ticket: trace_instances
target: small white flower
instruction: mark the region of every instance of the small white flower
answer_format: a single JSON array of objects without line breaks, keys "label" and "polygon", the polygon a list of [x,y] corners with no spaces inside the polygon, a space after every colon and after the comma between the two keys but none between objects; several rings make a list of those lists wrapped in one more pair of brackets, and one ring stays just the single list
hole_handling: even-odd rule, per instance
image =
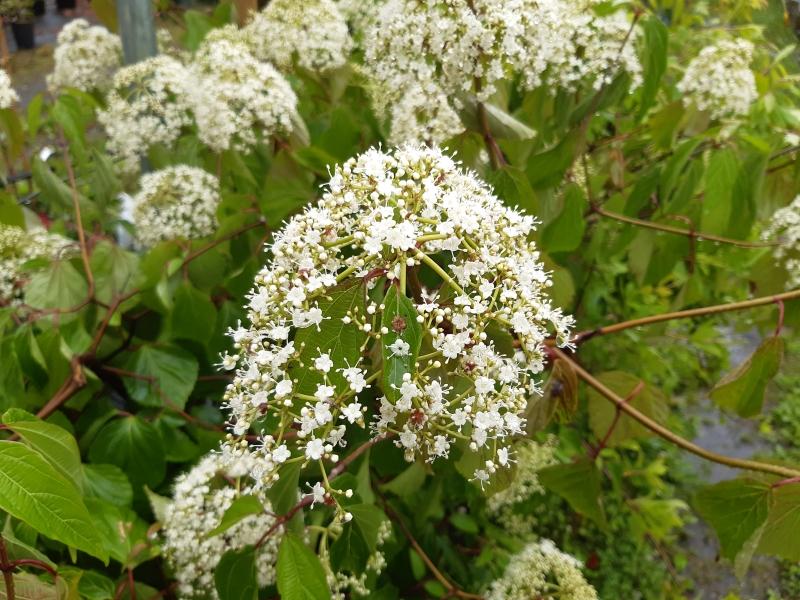
[{"label": "small white flower", "polygon": [[345,407],[342,411],[342,416],[347,419],[349,423],[354,423],[359,420],[362,416],[361,410],[363,406],[358,402],[352,402]]},{"label": "small white flower", "polygon": [[401,338],[398,338],[397,340],[388,346],[388,348],[391,352],[393,356],[404,357],[410,355],[410,345]]},{"label": "small white flower", "polygon": [[333,362],[328,354],[324,353],[315,359],[314,364],[315,368],[319,371],[324,373],[328,373],[333,366]]},{"label": "small white flower", "polygon": [[316,482],[311,488],[311,492],[305,496],[310,496],[312,499],[311,507],[318,503],[324,503],[325,501],[326,492],[324,488],[320,483],[321,482]]},{"label": "small white flower", "polygon": [[315,438],[309,441],[306,445],[305,451],[305,455],[308,459],[313,460],[317,460],[321,459],[324,454],[324,445],[323,440]]}]

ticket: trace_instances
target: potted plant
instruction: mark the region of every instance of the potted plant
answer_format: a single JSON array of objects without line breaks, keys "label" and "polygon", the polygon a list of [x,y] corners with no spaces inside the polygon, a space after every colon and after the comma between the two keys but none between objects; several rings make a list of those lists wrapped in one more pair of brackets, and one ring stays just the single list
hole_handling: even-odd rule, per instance
[{"label": "potted plant", "polygon": [[35,45],[33,17],[33,6],[34,0],[0,0],[0,14],[5,22],[10,23],[13,35],[18,49],[32,49]]}]

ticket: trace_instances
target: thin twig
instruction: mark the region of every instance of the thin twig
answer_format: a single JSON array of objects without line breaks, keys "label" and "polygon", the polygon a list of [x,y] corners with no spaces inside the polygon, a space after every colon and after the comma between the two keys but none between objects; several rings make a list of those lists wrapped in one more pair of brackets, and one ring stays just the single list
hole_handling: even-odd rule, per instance
[{"label": "thin twig", "polygon": [[747,309],[778,303],[779,305],[786,301],[800,298],[800,289],[748,300],[660,314],[639,318],[580,332],[573,337],[571,342],[575,344],[581,343],[595,336],[610,334],[629,329],[666,321],[701,316],[705,316]]},{"label": "thin twig", "polygon": [[87,295],[89,299],[93,299],[95,292],[95,284],[90,262],[89,252],[82,220],[79,195],[78,189],[68,145],[65,136],[63,128],[60,128],[59,135],[60,141],[63,151],[63,158],[68,177],[76,220],[76,224],[84,269],[89,289]]},{"label": "thin twig", "polygon": [[777,245],[775,242],[752,242],[734,239],[696,231],[693,228],[687,229],[640,219],[607,210],[601,206],[596,205],[592,207],[591,211],[602,216],[628,224],[672,234],[681,235],[688,237],[699,242],[705,241],[731,245],[744,248],[758,248],[773,247]]},{"label": "thin twig", "polygon": [[[344,472],[351,463],[376,444],[392,437],[393,433],[383,433],[371,439],[360,446],[342,460],[333,468],[328,476],[329,481],[334,479]],[[279,517],[267,530],[256,543],[254,547],[258,548],[263,545],[270,536],[279,528],[289,521],[301,510],[312,503],[313,499],[313,495],[306,495],[299,501],[285,514]]]},{"label": "thin twig", "polygon": [[407,540],[426,565],[436,579],[440,583],[446,588],[448,593],[446,597],[454,597],[476,600],[483,600],[482,596],[470,593],[463,590],[453,583],[442,573],[420,545],[397,512],[393,510],[389,504],[383,496],[379,494],[378,496],[387,515],[393,522],[397,523]]},{"label": "thin twig", "polygon": [[570,364],[580,378],[629,416],[657,435],[679,447],[706,460],[734,468],[772,474],[790,478],[800,476],[800,471],[779,465],[752,460],[740,459],[723,455],[707,450],[680,436],[655,421],[633,407],[620,396],[597,379],[577,363],[574,359],[558,348],[549,348],[550,355]]}]

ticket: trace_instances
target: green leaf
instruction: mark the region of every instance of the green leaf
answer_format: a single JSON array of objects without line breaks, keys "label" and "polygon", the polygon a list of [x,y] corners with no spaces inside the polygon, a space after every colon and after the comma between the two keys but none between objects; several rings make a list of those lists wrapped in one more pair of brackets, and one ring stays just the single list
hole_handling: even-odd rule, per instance
[{"label": "green leaf", "polygon": [[554,186],[562,180],[565,173],[572,164],[577,151],[580,134],[579,130],[573,130],[564,137],[558,144],[546,151],[533,155],[528,159],[526,171],[531,186],[535,189],[542,189]]},{"label": "green leaf", "polygon": [[145,486],[144,489],[150,508],[157,521],[164,523],[167,507],[172,502],[171,498],[160,495],[152,491],[149,487]]},{"label": "green leaf", "polygon": [[[401,293],[397,285],[391,285],[383,301],[385,307],[382,316],[381,327],[388,329],[388,333],[384,334],[381,339],[382,345],[383,369],[382,377],[383,385],[383,392],[390,401],[395,402],[399,397],[399,390],[402,385],[405,373],[413,376],[422,340],[422,327],[417,321],[418,314],[411,300]],[[404,344],[408,347],[405,353],[391,347],[395,344]]]},{"label": "green leaf", "polygon": [[568,184],[563,193],[563,207],[559,215],[549,222],[542,231],[541,240],[542,248],[550,253],[573,251],[580,246],[586,226],[584,215],[587,205],[585,194],[582,188],[576,184]]},{"label": "green leaf", "polygon": [[317,555],[308,548],[299,536],[288,531],[284,536],[279,548],[277,564],[277,586],[282,600],[329,600],[331,596],[324,571]]},{"label": "green leaf", "polygon": [[78,591],[81,599],[90,600],[107,600],[113,597],[115,589],[114,583],[111,579],[100,573],[93,571],[84,571],[81,574],[78,584]]},{"label": "green leaf", "polygon": [[720,542],[720,555],[734,562],[750,540],[755,539],[757,543],[768,515],[770,487],[767,483],[751,478],[739,478],[704,487],[694,496],[693,505],[698,514],[713,527]]},{"label": "green leaf", "polygon": [[800,483],[790,483],[773,488],[767,519],[757,550],[762,553],[778,556],[794,562],[800,561],[800,537],[798,533],[800,529]]},{"label": "green leaf", "polygon": [[[46,582],[40,579],[31,573],[21,572],[17,572],[13,574],[14,588],[14,596],[15,600],[53,600],[65,598],[67,593],[66,584],[61,578],[57,579],[55,585]],[[0,584],[0,600],[7,600],[6,586]]]},{"label": "green leaf", "polygon": [[87,464],[83,466],[86,483],[86,494],[90,497],[95,497],[119,507],[126,507],[130,505],[133,499],[133,491],[130,483],[126,475],[119,467],[108,464]]},{"label": "green leaf", "polygon": [[[319,299],[318,304],[324,319],[319,328],[312,326],[301,329],[297,332],[295,339],[295,348],[300,351],[300,362],[304,365],[311,365],[314,359],[322,353],[328,353],[334,365],[328,375],[338,394],[348,388],[349,384],[338,370],[347,366],[355,366],[360,357],[360,348],[367,335],[353,323],[345,324],[341,319],[349,312],[356,312],[365,315],[365,284],[359,279],[346,282],[330,289],[325,297]],[[317,385],[323,381],[321,374],[304,366],[292,369],[292,378],[297,380],[296,391],[306,394],[312,394],[316,391]]]},{"label": "green leaf", "polygon": [[139,268],[139,257],[131,252],[126,251],[114,244],[101,240],[93,249],[90,260],[90,264],[95,280],[97,298],[106,303],[111,303],[116,296],[128,293],[133,289],[140,275]]},{"label": "green leaf", "polygon": [[[617,420],[617,407],[593,388],[588,390],[590,424],[596,438],[602,441],[614,424],[613,430],[606,441],[606,446],[614,446],[630,439],[640,439],[653,435],[651,431],[623,412]],[[668,402],[663,393],[648,384],[644,384],[635,396],[630,397],[642,381],[636,377],[620,371],[611,371],[600,374],[597,378],[606,386],[623,398],[629,398],[627,404],[658,422],[664,422],[669,414]]]},{"label": "green leaf", "polygon": [[[421,488],[427,476],[426,468],[419,462],[415,462],[408,467],[390,481],[380,486],[380,489],[384,492],[388,492],[404,499],[412,495]],[[464,474],[467,478],[471,477],[475,469]]]},{"label": "green leaf", "polygon": [[[73,200],[72,191],[69,186],[50,170],[49,166],[38,158],[34,158],[32,165],[33,182],[40,191],[42,200],[51,206],[70,213],[73,211]],[[79,193],[78,197],[83,219],[86,223],[96,211],[92,203]]]},{"label": "green leaf", "polygon": [[214,304],[207,295],[194,288],[190,283],[185,282],[176,289],[173,309],[170,314],[170,329],[173,337],[197,341],[201,343],[208,343],[216,322],[216,309]]},{"label": "green leaf", "polygon": [[279,515],[285,515],[298,502],[298,485],[300,473],[302,469],[302,464],[298,462],[284,464],[281,466],[278,480],[269,490],[267,494],[275,513]]},{"label": "green leaf", "polygon": [[36,309],[68,309],[76,306],[87,298],[88,288],[86,281],[83,276],[68,260],[55,260],[48,267],[33,274],[25,289],[25,302]]},{"label": "green leaf", "polygon": [[655,101],[661,79],[667,67],[667,55],[669,31],[657,14],[653,14],[641,24],[644,31],[644,46],[642,54],[644,75],[644,79],[641,91],[641,102],[639,112],[639,117],[643,116]]},{"label": "green leaf", "polygon": [[198,373],[198,363],[194,356],[186,351],[176,347],[160,347],[145,345],[130,355],[124,366],[126,370],[136,373],[138,377],[123,376],[123,380],[125,387],[132,399],[143,405],[156,407],[167,406],[174,408],[183,409],[195,384]]},{"label": "green leaf", "polygon": [[711,155],[705,177],[705,191],[702,206],[701,230],[706,233],[722,235],[726,232],[731,218],[732,202],[732,196],[735,186],[739,168],[739,161],[734,151],[728,148],[724,148]]},{"label": "green leaf", "polygon": [[362,573],[365,569],[370,555],[376,550],[378,533],[380,527],[385,518],[384,514],[377,507],[367,504],[357,504],[346,507],[353,516],[352,520],[344,525],[341,535],[331,547],[331,562],[334,570],[348,570],[356,574]]},{"label": "green leaf", "polygon": [[750,417],[757,416],[762,410],[766,388],[769,383],[778,371],[782,360],[784,345],[781,337],[770,337],[761,344],[750,357],[729,373],[724,376],[710,392],[710,396],[719,406],[733,411],[741,417]]},{"label": "green leaf", "polygon": [[47,556],[32,545],[20,540],[15,533],[12,524],[12,519],[10,516],[6,518],[4,527],[0,535],[5,543],[9,560],[15,560],[28,558],[38,560],[47,564],[54,568],[58,568]]},{"label": "green leaf", "polygon": [[666,539],[672,531],[680,529],[684,524],[684,519],[681,513],[689,508],[684,501],[676,499],[662,499],[645,497],[631,500],[629,504],[633,510],[631,517],[631,530],[634,536],[641,541],[645,541],[645,536],[650,535],[655,541],[661,541]]},{"label": "green leaf", "polygon": [[513,166],[507,165],[488,173],[487,179],[496,194],[507,207],[521,208],[530,214],[540,214],[538,200],[524,172]]},{"label": "green leaf", "polygon": [[29,525],[46,536],[94,556],[105,562],[109,558],[94,527],[87,509],[74,485],[68,481],[37,452],[20,443],[5,441],[0,441],[0,508]]},{"label": "green leaf", "polygon": [[151,487],[158,485],[164,478],[166,466],[162,439],[157,430],[153,425],[134,415],[108,422],[99,432],[89,448],[89,457],[92,462],[112,464],[117,466],[125,472],[134,486],[145,484]]},{"label": "green leaf", "polygon": [[264,513],[264,507],[259,499],[252,495],[243,495],[235,499],[224,513],[220,522],[215,528],[208,532],[207,537],[212,537],[224,532],[237,523],[249,516]]},{"label": "green leaf", "polygon": [[83,488],[84,480],[79,449],[75,438],[66,430],[56,425],[41,420],[37,417],[23,410],[16,408],[11,408],[2,417],[4,423],[13,431],[30,447],[38,452],[69,481],[73,483],[79,491]]},{"label": "green leaf", "polygon": [[601,475],[594,462],[586,458],[582,458],[575,462],[547,467],[539,471],[538,477],[543,486],[563,497],[573,509],[591,519],[603,529],[607,526],[605,515],[600,501],[601,487]]},{"label": "green leaf", "polygon": [[258,586],[255,559],[255,550],[251,545],[239,550],[228,550],[221,558],[216,568],[214,576],[215,586],[220,600],[256,600],[258,596]]}]

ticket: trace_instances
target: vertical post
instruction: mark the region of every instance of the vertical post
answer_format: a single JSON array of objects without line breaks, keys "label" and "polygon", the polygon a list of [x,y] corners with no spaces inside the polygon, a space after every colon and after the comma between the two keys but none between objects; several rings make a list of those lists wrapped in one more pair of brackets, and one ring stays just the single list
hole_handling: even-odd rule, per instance
[{"label": "vertical post", "polygon": [[125,64],[132,64],[139,61],[157,54],[157,50],[152,0],[117,0],[116,5],[118,20],[119,33],[122,39]]},{"label": "vertical post", "polygon": [[256,12],[258,9],[258,4],[257,0],[234,0],[237,22],[240,27],[244,26],[249,22],[251,14]]}]

